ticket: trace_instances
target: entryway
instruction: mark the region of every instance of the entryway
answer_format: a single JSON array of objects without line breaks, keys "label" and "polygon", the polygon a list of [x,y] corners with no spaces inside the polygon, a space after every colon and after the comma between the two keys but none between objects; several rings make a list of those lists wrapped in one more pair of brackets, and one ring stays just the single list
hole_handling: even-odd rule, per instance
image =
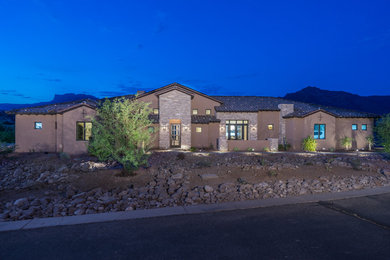
[{"label": "entryway", "polygon": [[171,124],[171,140],[170,145],[172,148],[176,147],[180,147],[181,138],[180,133],[180,124]]}]

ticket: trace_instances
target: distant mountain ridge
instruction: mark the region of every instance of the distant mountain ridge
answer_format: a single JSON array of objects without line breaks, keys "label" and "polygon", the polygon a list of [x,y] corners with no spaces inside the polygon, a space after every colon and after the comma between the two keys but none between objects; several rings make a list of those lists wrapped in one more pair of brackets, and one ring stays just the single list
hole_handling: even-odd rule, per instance
[{"label": "distant mountain ridge", "polygon": [[355,110],[364,112],[368,112],[380,115],[390,113],[390,96],[361,96],[354,94],[342,91],[335,91],[323,90],[319,88],[310,86],[298,91],[293,93],[286,94],[283,98],[296,101],[316,104],[324,106],[329,106],[342,108]]},{"label": "distant mountain ridge", "polygon": [[0,103],[0,111],[3,110],[11,110],[20,108],[29,107],[39,106],[52,104],[57,103],[69,102],[72,101],[84,99],[97,99],[95,96],[83,94],[66,93],[66,94],[59,95],[61,94],[56,94],[52,100],[47,102],[43,102],[28,104],[18,104],[4,103]]}]

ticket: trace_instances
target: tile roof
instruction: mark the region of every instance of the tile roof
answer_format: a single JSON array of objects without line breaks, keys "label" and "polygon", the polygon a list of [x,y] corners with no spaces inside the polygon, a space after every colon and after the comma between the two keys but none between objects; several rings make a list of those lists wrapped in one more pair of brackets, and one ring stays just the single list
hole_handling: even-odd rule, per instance
[{"label": "tile roof", "polygon": [[270,97],[250,96],[212,96],[217,99],[224,103],[220,106],[215,108],[217,112],[246,112],[269,111],[279,111],[278,104],[294,104],[294,112],[284,116],[285,118],[300,117],[304,117],[320,110],[329,113],[336,117],[347,118],[366,117],[373,118],[378,117],[378,115],[370,113],[331,107],[320,106],[315,104],[311,104],[295,101],[279,98]]},{"label": "tile roof", "polygon": [[82,99],[84,100],[79,100],[75,101],[60,103],[53,104],[40,106],[24,108],[8,111],[9,114],[54,114],[63,113],[65,112],[84,105],[92,108],[96,108],[98,101],[89,99]]},{"label": "tile roof", "polygon": [[206,124],[214,122],[219,122],[221,121],[214,116],[212,115],[191,115],[191,123],[198,124]]}]

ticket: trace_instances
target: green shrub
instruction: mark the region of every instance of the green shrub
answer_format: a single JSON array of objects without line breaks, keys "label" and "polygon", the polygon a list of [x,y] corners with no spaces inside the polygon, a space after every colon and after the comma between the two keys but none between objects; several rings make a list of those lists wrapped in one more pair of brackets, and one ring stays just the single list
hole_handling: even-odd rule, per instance
[{"label": "green shrub", "polygon": [[352,143],[353,139],[349,137],[345,137],[341,139],[341,143],[343,147],[347,150],[348,150],[352,148]]},{"label": "green shrub", "polygon": [[151,110],[148,103],[136,100],[132,100],[124,98],[116,98],[113,100],[106,99],[97,109],[96,117],[92,119],[92,135],[88,147],[88,151],[99,159],[104,161],[111,159],[115,160],[123,165],[125,173],[130,173],[147,163],[148,153],[151,144],[153,140],[152,134],[147,130],[153,125],[149,117]]},{"label": "green shrub", "polygon": [[317,143],[315,139],[313,137],[309,136],[303,140],[302,145],[304,151],[313,152],[315,152],[317,148]]},{"label": "green shrub", "polygon": [[248,150],[248,152],[252,152],[256,149],[250,147],[246,150]]},{"label": "green shrub", "polygon": [[240,150],[236,147],[234,147],[233,150],[234,152],[238,152]]},{"label": "green shrub", "polygon": [[289,143],[284,143],[286,144],[279,144],[278,146],[278,150],[281,151],[286,151],[290,150],[291,146]]},{"label": "green shrub", "polygon": [[272,177],[276,177],[278,174],[278,172],[274,170],[269,170],[268,172],[268,176]]},{"label": "green shrub", "polygon": [[195,147],[191,147],[190,150],[192,152],[196,152],[197,149]]},{"label": "green shrub", "polygon": [[11,126],[0,124],[0,142],[7,143],[14,143],[15,141],[15,131],[14,126],[11,125]]},{"label": "green shrub", "polygon": [[360,170],[361,168],[362,163],[361,163],[360,159],[352,159],[350,162],[351,165],[354,170]]},{"label": "green shrub", "polygon": [[269,147],[266,147],[262,150],[265,152],[270,152],[271,151]]},{"label": "green shrub", "polygon": [[390,154],[390,114],[387,114],[387,115],[383,117],[378,121],[376,126],[375,128],[375,132],[377,133],[380,144],[381,145],[384,147],[384,151],[388,154]]},{"label": "green shrub", "polygon": [[366,139],[368,147],[368,150],[371,151],[372,147],[374,144],[374,137],[372,136],[367,136]]}]

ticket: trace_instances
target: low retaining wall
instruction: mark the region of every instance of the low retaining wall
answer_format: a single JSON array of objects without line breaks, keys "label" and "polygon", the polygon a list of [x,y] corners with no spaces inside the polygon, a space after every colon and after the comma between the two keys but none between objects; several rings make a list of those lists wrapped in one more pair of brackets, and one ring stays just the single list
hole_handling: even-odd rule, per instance
[{"label": "low retaining wall", "polygon": [[[228,151],[232,151],[236,150],[241,151],[246,151],[250,148],[254,149],[254,151],[262,151],[266,148],[268,148],[273,151],[273,144],[272,140],[268,139],[269,140],[229,140],[227,141],[228,145]],[[277,145],[276,148],[277,150]]]}]

